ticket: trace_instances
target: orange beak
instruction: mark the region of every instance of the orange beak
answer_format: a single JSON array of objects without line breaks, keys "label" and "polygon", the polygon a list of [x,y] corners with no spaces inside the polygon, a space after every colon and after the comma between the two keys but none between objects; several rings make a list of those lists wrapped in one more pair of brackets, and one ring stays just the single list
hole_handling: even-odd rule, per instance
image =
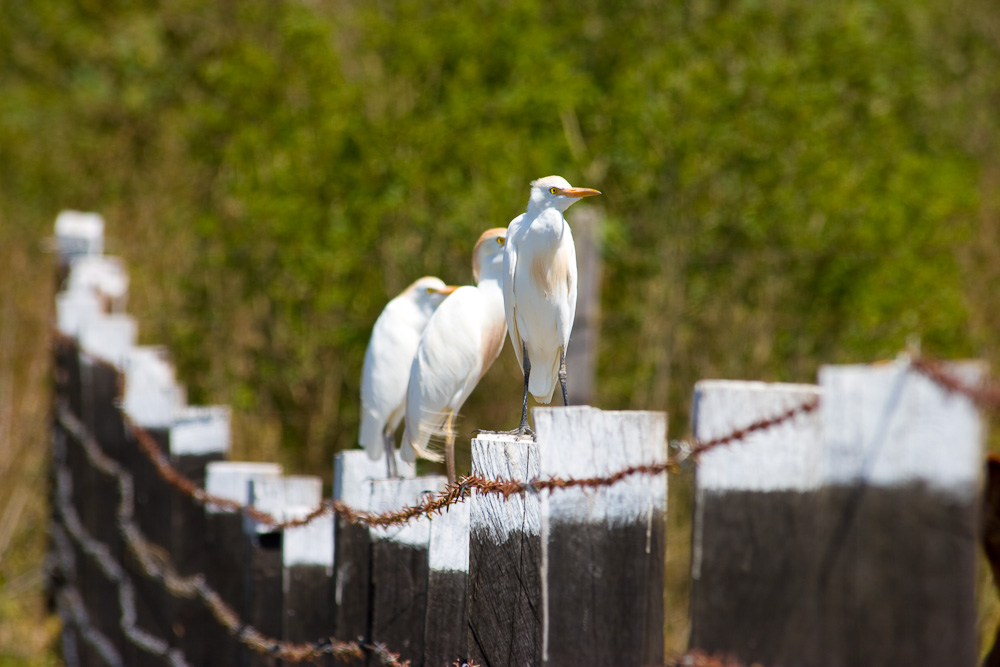
[{"label": "orange beak", "polygon": [[595,189],[587,188],[572,188],[562,188],[558,193],[568,197],[579,198],[594,196],[602,194],[601,192]]},{"label": "orange beak", "polygon": [[449,295],[459,288],[461,286],[453,285],[449,285],[437,291],[441,294]]}]

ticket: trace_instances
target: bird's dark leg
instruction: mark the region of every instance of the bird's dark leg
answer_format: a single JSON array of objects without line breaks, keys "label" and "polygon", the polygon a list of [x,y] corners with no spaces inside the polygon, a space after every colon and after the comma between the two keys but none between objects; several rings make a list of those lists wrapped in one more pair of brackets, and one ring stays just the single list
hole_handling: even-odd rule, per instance
[{"label": "bird's dark leg", "polygon": [[383,432],[383,437],[385,446],[385,450],[387,465],[387,474],[389,478],[395,478],[399,477],[394,451],[394,439],[392,431],[391,432],[388,427]]},{"label": "bird's dark leg", "polygon": [[523,363],[522,368],[524,376],[524,386],[521,421],[518,428],[508,431],[491,431],[483,429],[477,429],[477,433],[487,433],[505,435],[514,435],[519,436],[528,435],[534,437],[534,432],[528,425],[527,411],[529,390],[529,382],[531,366],[530,361],[526,347],[522,341]]},{"label": "bird's dark leg", "polygon": [[562,349],[560,352],[560,362],[558,374],[561,387],[564,405],[568,406],[567,379],[567,374],[565,360],[565,353]]},{"label": "bird's dark leg", "polygon": [[517,432],[518,436],[526,434],[534,435],[528,425],[527,412],[531,364],[526,346],[522,340],[523,364],[524,384],[522,410],[521,420]]},{"label": "bird's dark leg", "polygon": [[446,439],[445,446],[445,459],[447,479],[449,483],[455,483],[457,479],[455,464],[455,434],[452,426],[453,412],[449,411],[445,427],[445,435]]}]

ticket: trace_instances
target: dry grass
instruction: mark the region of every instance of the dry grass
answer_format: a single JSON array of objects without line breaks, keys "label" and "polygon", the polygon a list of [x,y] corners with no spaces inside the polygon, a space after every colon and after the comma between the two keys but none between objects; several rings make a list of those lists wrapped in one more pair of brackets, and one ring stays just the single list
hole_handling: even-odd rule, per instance
[{"label": "dry grass", "polygon": [[[45,576],[43,566],[49,513],[47,494],[48,434],[50,361],[49,330],[53,273],[51,258],[42,252],[40,239],[4,234],[5,261],[0,264],[0,665],[45,665],[58,664],[55,648],[59,622],[45,610]],[[0,219],[0,228],[11,230],[13,226]]]}]

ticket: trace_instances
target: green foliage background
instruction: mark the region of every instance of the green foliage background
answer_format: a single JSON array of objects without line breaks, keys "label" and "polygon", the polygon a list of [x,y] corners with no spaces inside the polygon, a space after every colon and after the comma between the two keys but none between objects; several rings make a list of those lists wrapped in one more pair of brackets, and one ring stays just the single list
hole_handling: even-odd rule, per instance
[{"label": "green foliage background", "polygon": [[[1000,251],[997,142],[1000,130],[1000,8],[985,1],[902,0],[625,2],[286,0],[111,2],[36,0],[0,5],[0,242],[38,245],[62,207],[101,211],[108,220],[109,251],[123,255],[133,271],[131,310],[139,316],[142,339],[171,347],[193,402],[228,402],[237,408],[241,451],[326,475],[333,451],[355,444],[361,363],[371,326],[386,301],[419,275],[435,274],[452,283],[471,282],[469,251],[481,230],[506,223],[525,207],[528,180],[554,172],[605,193],[595,204],[605,211],[603,309],[596,406],[670,410],[673,436],[683,435],[693,382],[708,377],[811,381],[820,363],[868,361],[894,356],[913,335],[934,355],[998,357]],[[507,351],[466,407],[462,429],[508,427],[517,422],[521,380]]]}]

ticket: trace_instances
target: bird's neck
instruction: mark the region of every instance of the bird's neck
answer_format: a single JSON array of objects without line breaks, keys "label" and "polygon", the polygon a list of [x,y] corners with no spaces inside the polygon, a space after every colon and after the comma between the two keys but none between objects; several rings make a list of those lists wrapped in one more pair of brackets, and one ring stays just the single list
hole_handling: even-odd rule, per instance
[{"label": "bird's neck", "polygon": [[497,304],[502,318],[504,310],[504,300],[502,282],[502,276],[498,273],[497,275],[485,274],[481,276],[477,286],[481,294],[486,301],[493,304]]},{"label": "bird's neck", "polygon": [[526,220],[527,225],[533,230],[561,233],[563,226],[566,225],[566,221],[561,211],[555,208],[549,207],[541,207],[533,211],[530,207],[527,211]]}]

